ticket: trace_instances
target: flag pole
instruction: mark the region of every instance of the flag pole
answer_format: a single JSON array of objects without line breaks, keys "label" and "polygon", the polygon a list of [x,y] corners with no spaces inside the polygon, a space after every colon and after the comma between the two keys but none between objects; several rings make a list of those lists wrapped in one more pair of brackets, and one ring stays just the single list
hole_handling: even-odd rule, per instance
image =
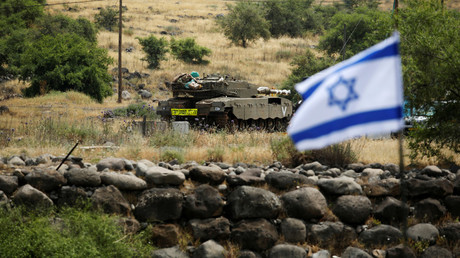
[{"label": "flag pole", "polygon": [[409,208],[407,206],[407,195],[405,175],[404,159],[403,146],[404,133],[404,128],[400,130],[399,135],[399,160],[400,158],[399,166],[400,186],[400,190],[402,206],[402,217],[403,235],[404,243],[407,244],[407,230],[408,224],[407,220]]}]

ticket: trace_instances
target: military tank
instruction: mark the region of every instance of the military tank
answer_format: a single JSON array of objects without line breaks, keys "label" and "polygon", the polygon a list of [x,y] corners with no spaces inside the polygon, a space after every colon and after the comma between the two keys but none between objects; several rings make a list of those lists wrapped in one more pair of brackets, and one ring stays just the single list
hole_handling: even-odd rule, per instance
[{"label": "military tank", "polygon": [[258,87],[245,81],[217,74],[209,75],[199,78],[197,72],[189,74],[182,74],[178,76],[171,82],[167,82],[166,85],[173,93],[173,97],[167,100],[158,102],[157,114],[164,120],[169,121],[189,121],[192,126],[199,127],[213,127],[234,129],[249,129],[251,128],[270,131],[284,131],[293,113],[293,106],[291,101],[277,95],[285,95],[290,94],[290,91],[269,89],[268,87]]}]

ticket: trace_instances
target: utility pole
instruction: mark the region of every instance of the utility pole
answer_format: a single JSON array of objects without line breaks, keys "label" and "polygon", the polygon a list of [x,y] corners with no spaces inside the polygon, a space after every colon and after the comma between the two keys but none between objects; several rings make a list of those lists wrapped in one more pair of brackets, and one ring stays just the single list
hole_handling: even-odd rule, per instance
[{"label": "utility pole", "polygon": [[122,103],[122,89],[123,91],[122,82],[122,0],[120,0],[119,5],[119,38],[118,57],[118,103]]}]

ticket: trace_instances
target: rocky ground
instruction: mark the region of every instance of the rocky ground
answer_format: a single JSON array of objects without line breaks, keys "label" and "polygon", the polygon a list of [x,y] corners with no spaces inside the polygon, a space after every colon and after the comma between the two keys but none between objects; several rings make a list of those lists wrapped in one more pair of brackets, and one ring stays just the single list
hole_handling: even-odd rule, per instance
[{"label": "rocky ground", "polygon": [[[95,164],[84,163],[81,158],[72,157],[56,170],[63,158],[47,155],[33,158],[20,155],[0,158],[0,205],[7,208],[21,204],[36,208],[53,206],[72,205],[80,198],[91,200],[94,206],[112,214],[119,214],[126,233],[135,233],[151,227],[153,244],[160,248],[153,253],[151,257],[229,257],[228,243],[239,248],[239,257],[350,257],[460,257],[460,171],[455,168],[448,170],[431,165],[419,170],[414,169],[406,173],[405,187],[401,187],[398,166],[393,164],[349,164],[345,169],[329,167],[315,162],[289,169],[276,162],[268,166],[258,166],[240,163],[231,165],[222,163],[199,164],[192,162],[183,164],[161,163],[155,164],[147,160],[135,161],[117,158],[107,158]],[[183,246],[178,245],[182,232],[189,232],[194,238]],[[401,189],[407,189],[407,206],[403,201]],[[402,244],[406,234],[408,240],[406,245]]]}]

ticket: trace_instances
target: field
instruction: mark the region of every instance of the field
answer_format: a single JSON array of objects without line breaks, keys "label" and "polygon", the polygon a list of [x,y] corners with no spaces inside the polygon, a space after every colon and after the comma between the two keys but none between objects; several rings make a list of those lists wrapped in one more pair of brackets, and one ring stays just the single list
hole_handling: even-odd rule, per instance
[{"label": "field", "polygon": [[[0,115],[0,157],[23,153],[34,156],[46,153],[57,155],[65,155],[79,139],[81,146],[103,145],[107,141],[115,143],[118,148],[111,149],[99,148],[89,150],[77,149],[74,154],[82,157],[89,161],[94,161],[107,156],[123,157],[136,160],[143,158],[158,161],[168,157],[166,154],[174,150],[186,160],[204,161],[216,158],[228,163],[241,162],[268,164],[273,161],[272,142],[288,136],[282,133],[244,132],[232,134],[192,131],[189,135],[178,137],[171,132],[162,132],[146,138],[137,132],[126,131],[126,119],[104,120],[100,115],[106,110],[124,106],[139,101],[137,97],[119,104],[115,95],[100,104],[79,93],[66,92],[29,99],[14,98],[1,101],[0,105],[8,106],[10,113]],[[234,3],[230,1],[202,0],[169,1],[125,0],[122,5],[127,7],[123,14],[124,21],[122,50],[133,47],[131,52],[123,51],[122,66],[134,71],[151,74],[148,78],[144,78],[137,83],[145,83],[147,89],[151,91],[154,99],[167,99],[170,93],[158,89],[167,81],[182,72],[198,71],[201,75],[213,73],[229,74],[249,81],[260,86],[280,87],[290,73],[290,63],[294,57],[317,44],[319,37],[308,34],[301,38],[282,38],[257,41],[245,48],[234,46],[219,31],[215,23],[215,16],[228,12],[226,5]],[[163,36],[169,40],[172,36],[161,34],[166,32],[178,38],[193,37],[197,43],[212,50],[209,65],[188,65],[168,55],[168,60],[161,63],[161,68],[157,70],[147,70],[147,63],[141,60],[144,55],[136,37],[145,37],[152,34],[158,37]],[[393,139],[380,140],[361,139],[351,142],[360,162],[399,163],[397,141]],[[75,18],[84,17],[93,20],[99,8],[109,6],[117,7],[119,1],[110,0],[64,5],[50,5],[44,9],[52,14],[61,13]],[[118,49],[118,33],[101,30],[98,35],[100,46],[107,49],[114,62],[110,69],[117,67]],[[3,97],[15,93],[20,93],[21,88],[28,87],[24,82],[10,81],[0,85],[0,91]],[[418,165],[435,164],[435,160],[417,160]],[[387,9],[391,8],[391,2],[383,2],[382,8]],[[459,1],[452,1],[447,4],[457,7]],[[62,2],[57,0],[47,0],[49,4]],[[177,142],[165,142],[164,139],[170,139]],[[455,157],[456,162],[460,164],[460,157]],[[145,104],[155,106],[154,101]],[[410,164],[406,156],[405,164]],[[129,91],[136,97],[134,90]]]}]

